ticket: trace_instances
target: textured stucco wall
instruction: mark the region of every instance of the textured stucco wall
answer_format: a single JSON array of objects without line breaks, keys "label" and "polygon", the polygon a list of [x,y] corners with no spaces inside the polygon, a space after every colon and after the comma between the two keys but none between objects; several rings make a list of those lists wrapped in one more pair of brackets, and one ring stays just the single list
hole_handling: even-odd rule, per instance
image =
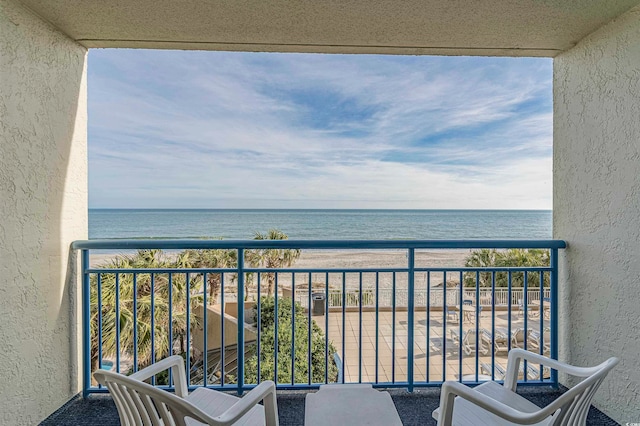
[{"label": "textured stucco wall", "polygon": [[69,273],[69,242],[87,237],[86,81],[86,49],[55,30],[13,0],[0,0],[0,425],[36,424],[78,392],[77,297],[77,278]]},{"label": "textured stucco wall", "polygon": [[594,365],[611,356],[618,356],[622,361],[605,381],[595,398],[596,406],[620,422],[640,422],[640,283],[640,7],[636,7],[583,40],[574,48],[557,57],[554,62],[554,237],[566,240],[569,245],[563,256],[561,287],[561,359],[577,365]]}]

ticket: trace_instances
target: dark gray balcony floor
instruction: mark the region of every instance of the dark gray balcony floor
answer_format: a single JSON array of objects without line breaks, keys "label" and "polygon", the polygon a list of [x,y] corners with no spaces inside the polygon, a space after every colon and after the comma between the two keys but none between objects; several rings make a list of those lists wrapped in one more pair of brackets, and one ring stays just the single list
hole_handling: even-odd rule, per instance
[{"label": "dark gray balcony floor", "polygon": [[[108,395],[93,395],[86,399],[76,397],[40,424],[45,426],[56,425],[75,425],[80,426],[87,425],[116,426],[120,424],[117,412],[112,400]],[[403,390],[390,390],[391,394],[401,419],[405,426],[416,425],[436,425],[431,416],[432,411],[438,407],[439,403],[440,393],[438,388],[417,390],[413,393],[409,393]],[[278,392],[278,407],[281,426],[302,426],[304,419],[304,408],[306,392]],[[539,406],[547,405],[561,394],[563,390],[556,390],[539,387],[520,388],[518,392]],[[587,420],[587,425],[605,426],[618,424],[595,408],[591,407]]]}]

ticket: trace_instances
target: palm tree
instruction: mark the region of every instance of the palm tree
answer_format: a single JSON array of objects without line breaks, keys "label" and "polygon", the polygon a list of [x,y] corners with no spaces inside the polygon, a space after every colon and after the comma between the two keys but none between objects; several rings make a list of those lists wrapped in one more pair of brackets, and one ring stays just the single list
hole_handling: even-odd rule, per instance
[{"label": "palm tree", "polygon": [[[472,252],[470,256],[466,259],[465,267],[544,267],[549,266],[549,250],[537,249],[509,249],[505,251],[498,251],[494,249],[480,249]],[[507,287],[509,282],[509,274],[506,272],[495,272],[496,287]],[[523,287],[524,281],[524,272],[517,271],[512,273],[511,278],[512,287]],[[488,272],[480,272],[480,287],[490,287],[492,284],[492,273]],[[540,272],[530,272],[527,273],[528,285],[535,286],[540,284]],[[465,273],[465,286],[470,287],[475,287],[476,273]],[[549,274],[542,273],[544,286],[549,286]]]},{"label": "palm tree", "polygon": [[[301,249],[283,249],[265,248],[247,251],[246,256],[246,260],[252,267],[273,268],[278,268],[289,267],[294,264],[296,260],[301,256]],[[287,235],[281,231],[275,229],[271,229],[265,234],[257,232],[254,237],[255,240],[284,240],[289,239]],[[267,284],[267,295],[272,296],[275,282],[275,273],[271,272],[269,273],[264,273],[260,276]]]},{"label": "palm tree", "polygon": [[[550,264],[550,254],[549,250],[539,249],[508,249],[500,258],[499,266],[516,267],[520,266],[537,267],[548,267]],[[549,273],[531,272],[527,273],[528,285],[533,287],[541,285],[549,286]],[[524,287],[524,273],[520,272],[512,275],[512,286],[517,287]],[[504,286],[508,286],[506,274],[502,274],[506,276],[503,278]],[[542,280],[539,279],[542,274]]]},{"label": "palm tree", "polygon": [[[182,268],[237,268],[237,253],[235,250],[219,249],[204,249],[202,250],[184,250],[178,257],[177,264]],[[206,285],[209,291],[208,304],[214,304],[224,284],[222,273],[207,273],[207,281]]]},{"label": "palm tree", "polygon": [[[500,254],[494,249],[480,249],[472,252],[468,258],[466,259],[465,266],[478,268],[495,266]],[[492,284],[492,273],[481,273],[479,275],[479,287],[490,287]],[[476,273],[465,273],[465,277],[464,279],[466,287],[475,287],[476,283]]]},{"label": "palm tree", "polygon": [[[132,255],[120,255],[100,266],[111,269],[122,269],[121,273],[100,273],[101,305],[98,311],[98,274],[92,274],[90,288],[92,369],[97,368],[98,356],[98,345],[102,345],[103,356],[112,357],[116,355],[119,343],[121,353],[133,354],[137,350],[138,366],[142,368],[171,354],[171,349],[176,342],[180,343],[181,352],[185,353],[188,344],[185,340],[187,328],[197,325],[197,318],[192,314],[187,322],[186,309],[189,296],[191,309],[201,302],[202,297],[198,294],[202,286],[202,280],[196,277],[186,280],[186,274],[178,273],[133,273],[126,270],[144,268],[175,268],[177,263],[167,258],[161,250],[140,250]],[[98,312],[101,320],[102,341],[98,342]],[[169,293],[171,293],[171,312],[169,312]],[[137,338],[134,342],[134,323]],[[151,350],[153,340],[154,354]],[[171,329],[172,340],[169,339]]]}]

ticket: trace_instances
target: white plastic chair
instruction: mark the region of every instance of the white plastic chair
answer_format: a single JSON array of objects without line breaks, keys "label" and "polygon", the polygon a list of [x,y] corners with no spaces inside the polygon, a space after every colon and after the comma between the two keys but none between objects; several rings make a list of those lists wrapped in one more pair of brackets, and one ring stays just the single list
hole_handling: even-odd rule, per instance
[{"label": "white plastic chair", "polygon": [[[128,376],[111,371],[98,371],[93,374],[99,383],[107,387],[113,397],[123,426],[153,425],[162,426],[188,426],[205,424],[219,426],[240,425],[257,425],[278,426],[278,420],[275,385],[272,381],[264,381],[241,398],[224,393],[204,388],[198,388],[189,395],[182,356],[174,355]],[[154,387],[144,381],[167,369],[172,369],[175,390],[175,394]],[[259,405],[262,400],[264,405]]]},{"label": "white plastic chair", "polygon": [[[432,413],[440,426],[463,425],[510,425],[514,424],[531,425],[559,425],[574,426],[585,425],[588,411],[594,394],[610,370],[619,362],[618,358],[613,357],[597,366],[588,368],[571,366],[549,358],[520,349],[514,349],[509,352],[506,376],[503,386],[491,380],[472,389],[456,381],[447,381],[442,385],[440,407]],[[581,382],[563,394],[553,402],[542,409],[516,393],[518,373],[522,359],[533,364],[541,364],[576,377],[583,378]]]},{"label": "white plastic chair", "polygon": [[[519,319],[522,317],[525,310],[524,306],[524,302],[523,299],[518,299],[518,303],[517,318]],[[535,319],[539,317],[539,312],[535,310],[531,309],[531,305],[529,303],[527,308],[528,318],[531,319]]]},{"label": "white plastic chair", "polygon": [[446,306],[445,309],[447,317],[447,319],[450,319],[456,322],[458,322],[459,321],[458,316],[458,308],[456,307]]}]

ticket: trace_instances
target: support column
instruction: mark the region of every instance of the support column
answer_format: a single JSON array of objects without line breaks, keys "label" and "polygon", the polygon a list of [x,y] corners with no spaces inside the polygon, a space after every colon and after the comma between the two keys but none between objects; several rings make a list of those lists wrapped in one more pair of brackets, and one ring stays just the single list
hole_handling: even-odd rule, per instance
[{"label": "support column", "polygon": [[[636,422],[640,417],[640,372],[637,368],[640,350],[640,192],[640,7],[636,7],[584,39],[574,48],[554,59],[554,238],[567,240],[569,246],[562,255],[560,289],[560,359],[575,365],[593,366],[612,356],[618,356],[622,361],[609,375],[595,396],[594,405],[619,422]],[[567,378],[560,377],[561,382],[571,385]]]},{"label": "support column", "polygon": [[13,0],[0,0],[0,355],[0,424],[37,424],[79,391],[79,289],[74,259],[69,259],[69,245],[73,240],[87,238],[87,176],[86,49],[56,30]]}]

